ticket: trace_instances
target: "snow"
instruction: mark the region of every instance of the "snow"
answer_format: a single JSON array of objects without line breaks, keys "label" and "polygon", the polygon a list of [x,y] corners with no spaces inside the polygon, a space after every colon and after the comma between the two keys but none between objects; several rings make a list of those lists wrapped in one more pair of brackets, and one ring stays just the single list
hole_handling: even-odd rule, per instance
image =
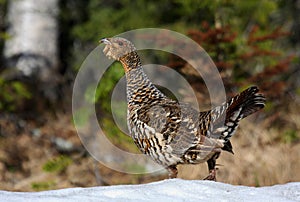
[{"label": "snow", "polygon": [[0,191],[0,201],[10,202],[15,201],[40,201],[44,202],[51,201],[81,201],[118,201],[122,202],[127,201],[170,201],[174,202],[181,201],[235,201],[253,201],[257,202],[262,201],[278,201],[282,202],[287,201],[300,201],[300,182],[289,183],[287,184],[256,188],[252,187],[231,185],[218,182],[175,179],[146,184],[136,185],[125,185],[109,186],[85,188],[74,188],[37,192],[16,192]]}]

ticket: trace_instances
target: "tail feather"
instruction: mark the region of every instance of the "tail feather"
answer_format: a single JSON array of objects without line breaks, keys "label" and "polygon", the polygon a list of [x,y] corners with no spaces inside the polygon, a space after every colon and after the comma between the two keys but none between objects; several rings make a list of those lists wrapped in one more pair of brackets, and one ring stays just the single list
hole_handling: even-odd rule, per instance
[{"label": "tail feather", "polygon": [[[229,140],[232,135],[233,135],[235,131],[238,126],[240,120],[250,115],[263,108],[265,105],[266,98],[262,94],[258,93],[259,89],[255,86],[252,86],[229,100],[228,102],[212,111],[213,115],[216,111],[221,112],[218,116],[218,118],[213,121],[213,127],[214,129],[212,133],[214,136],[225,140],[224,148],[223,149],[233,153],[231,144]],[[223,108],[225,110],[219,110]]]},{"label": "tail feather", "polygon": [[240,111],[239,115],[240,119],[244,118],[254,113],[264,107],[265,103],[265,98],[262,94],[258,93],[259,89],[255,86],[252,86],[229,100],[227,103],[226,117],[226,121],[231,121],[229,120],[235,121],[234,116],[236,112]]}]

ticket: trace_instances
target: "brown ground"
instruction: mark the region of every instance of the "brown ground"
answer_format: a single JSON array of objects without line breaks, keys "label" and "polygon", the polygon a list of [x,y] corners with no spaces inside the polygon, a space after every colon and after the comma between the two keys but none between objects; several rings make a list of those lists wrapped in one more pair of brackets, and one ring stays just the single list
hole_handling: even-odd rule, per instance
[{"label": "brown ground", "polygon": [[[155,181],[167,178],[167,174],[155,175],[131,175],[117,172],[109,169],[96,162],[87,154],[82,146],[72,122],[72,117],[68,114],[60,114],[55,116],[56,117],[43,115],[39,122],[27,120],[21,120],[13,116],[4,116],[0,117],[0,128],[1,132],[0,141],[0,190],[27,191],[36,191],[48,189],[57,189],[71,187],[87,187],[99,185],[97,174],[101,175],[106,185],[121,184],[134,184]],[[262,124],[255,120],[255,115],[247,119],[242,121],[240,128],[232,139],[235,155],[223,152],[218,162],[219,167],[217,180],[225,183],[255,186],[262,186],[295,181],[300,181],[300,147],[299,140],[291,142],[282,140],[280,129],[268,128],[270,124],[266,119]],[[187,166],[179,166],[179,177],[186,179],[203,179],[208,173],[206,164],[201,165]],[[59,171],[46,172],[43,168],[46,163],[63,154],[73,159],[65,168]],[[74,150],[67,153],[59,152],[59,148],[53,143],[53,139],[60,137],[75,144]],[[300,119],[295,111],[285,118],[294,124],[299,128]]]}]

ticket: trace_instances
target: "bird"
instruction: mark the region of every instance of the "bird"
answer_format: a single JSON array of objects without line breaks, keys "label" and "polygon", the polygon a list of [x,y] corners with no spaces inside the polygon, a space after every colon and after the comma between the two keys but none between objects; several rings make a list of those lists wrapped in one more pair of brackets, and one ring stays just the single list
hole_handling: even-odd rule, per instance
[{"label": "bird", "polygon": [[127,123],[130,135],[136,145],[142,153],[150,157],[157,163],[167,169],[170,178],[176,178],[178,174],[177,164],[192,164],[207,163],[209,174],[204,180],[211,180],[216,181],[216,161],[220,155],[222,150],[233,153],[232,145],[230,139],[237,129],[240,120],[256,112],[264,107],[266,99],[264,95],[260,93],[257,86],[252,86],[243,91],[222,104],[209,110],[200,112],[187,103],[182,103],[168,97],[159,90],[150,80],[143,70],[142,63],[135,47],[132,42],[124,38],[118,37],[113,37],[109,38],[103,38],[99,42],[105,45],[103,52],[106,57],[120,62],[124,68],[126,79],[127,111]]}]

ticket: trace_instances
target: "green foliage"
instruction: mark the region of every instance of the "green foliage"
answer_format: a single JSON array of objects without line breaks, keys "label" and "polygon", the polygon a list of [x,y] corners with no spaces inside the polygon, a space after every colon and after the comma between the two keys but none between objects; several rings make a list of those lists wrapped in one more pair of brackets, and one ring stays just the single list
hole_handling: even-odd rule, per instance
[{"label": "green foliage", "polygon": [[138,151],[132,140],[132,138],[121,132],[116,126],[113,120],[112,120],[108,118],[101,118],[100,122],[101,126],[104,131],[106,136],[116,145],[120,146],[122,149],[133,152],[137,152]]},{"label": "green foliage", "polygon": [[11,37],[8,33],[4,32],[0,32],[0,37],[1,41],[3,41],[11,38]]},{"label": "green foliage", "polygon": [[255,171],[254,177],[254,181],[255,187],[260,187],[261,185],[260,184],[259,177],[257,176],[259,176]]},{"label": "green foliage", "polygon": [[299,134],[297,130],[289,129],[287,130],[283,133],[282,140],[285,143],[290,143],[288,144],[293,143],[299,141],[300,138]]},{"label": "green foliage", "polygon": [[299,97],[300,95],[300,88],[297,88],[296,91],[296,93]]},{"label": "green foliage", "polygon": [[50,160],[43,165],[43,170],[46,172],[62,172],[73,162],[71,158],[67,156],[63,155],[60,156]]},{"label": "green foliage", "polygon": [[7,0],[0,0],[0,52],[4,44],[4,40],[8,39],[9,37],[9,35],[4,31],[5,25],[5,12],[6,8]]},{"label": "green foliage", "polygon": [[98,101],[98,102],[101,106],[101,108],[108,112],[112,111],[111,110],[111,94],[117,82],[124,74],[123,68],[122,68],[121,64],[116,62],[105,72],[99,83],[95,94],[94,101]]},{"label": "green foliage", "polygon": [[146,168],[145,167],[138,164],[125,164],[124,167],[127,170],[134,173],[144,173],[146,172]]},{"label": "green foliage", "polygon": [[221,21],[222,25],[231,25],[232,29],[241,33],[245,31],[249,25],[253,24],[257,24],[260,26],[267,26],[270,21],[270,17],[276,13],[277,9],[277,2],[272,0],[253,0],[249,1],[237,0],[220,0],[222,1],[217,1],[216,5],[212,11],[212,12],[216,13],[217,17]]},{"label": "green foliage", "polygon": [[[130,1],[126,0],[116,1],[106,2],[108,1],[91,0],[88,5],[87,9],[88,9],[89,16],[87,21],[79,25],[74,27],[73,32],[72,32],[74,36],[81,39],[85,41],[98,41],[101,37],[113,36],[120,33],[128,30],[146,27],[150,27],[157,26],[168,14],[163,11],[171,8],[174,3],[170,3],[165,0],[157,2],[143,0],[139,1]],[[170,11],[169,15],[173,15]]]},{"label": "green foliage", "polygon": [[22,82],[16,81],[7,81],[3,79],[0,76],[0,110],[7,111],[11,112],[12,111],[16,110],[17,107],[22,104],[22,102],[31,98],[32,96],[28,89],[26,87]]},{"label": "green foliage", "polygon": [[84,126],[88,123],[90,115],[92,114],[91,110],[87,108],[83,107],[79,109],[77,109],[77,110],[73,112],[73,120],[75,125],[80,126]]},{"label": "green foliage", "polygon": [[134,29],[152,27],[159,27],[173,29],[173,30],[185,33],[188,28],[197,27],[199,26],[199,22],[206,20],[211,22],[214,18],[213,9],[207,9],[208,6],[213,8],[215,4],[210,1],[204,1],[207,3],[202,3],[202,1],[171,1],[167,0],[157,1],[146,1],[148,0],[133,1],[126,0],[116,1],[92,0],[88,1],[78,0],[73,3],[66,1],[61,14],[63,21],[67,25],[74,24],[70,27],[70,31],[65,30],[66,33],[61,36],[69,35],[74,44],[74,48],[71,54],[73,55],[71,62],[71,66],[77,66],[82,60],[82,55],[86,55],[92,48],[96,46],[99,40],[104,37],[110,37],[120,33]]},{"label": "green foliage", "polygon": [[271,110],[275,107],[274,106],[273,102],[267,101],[264,108],[265,111],[268,112],[273,111]]},{"label": "green foliage", "polygon": [[56,184],[55,182],[51,181],[47,182],[49,181],[45,182],[33,182],[31,185],[32,189],[36,191],[50,190],[54,188],[55,188]]}]

